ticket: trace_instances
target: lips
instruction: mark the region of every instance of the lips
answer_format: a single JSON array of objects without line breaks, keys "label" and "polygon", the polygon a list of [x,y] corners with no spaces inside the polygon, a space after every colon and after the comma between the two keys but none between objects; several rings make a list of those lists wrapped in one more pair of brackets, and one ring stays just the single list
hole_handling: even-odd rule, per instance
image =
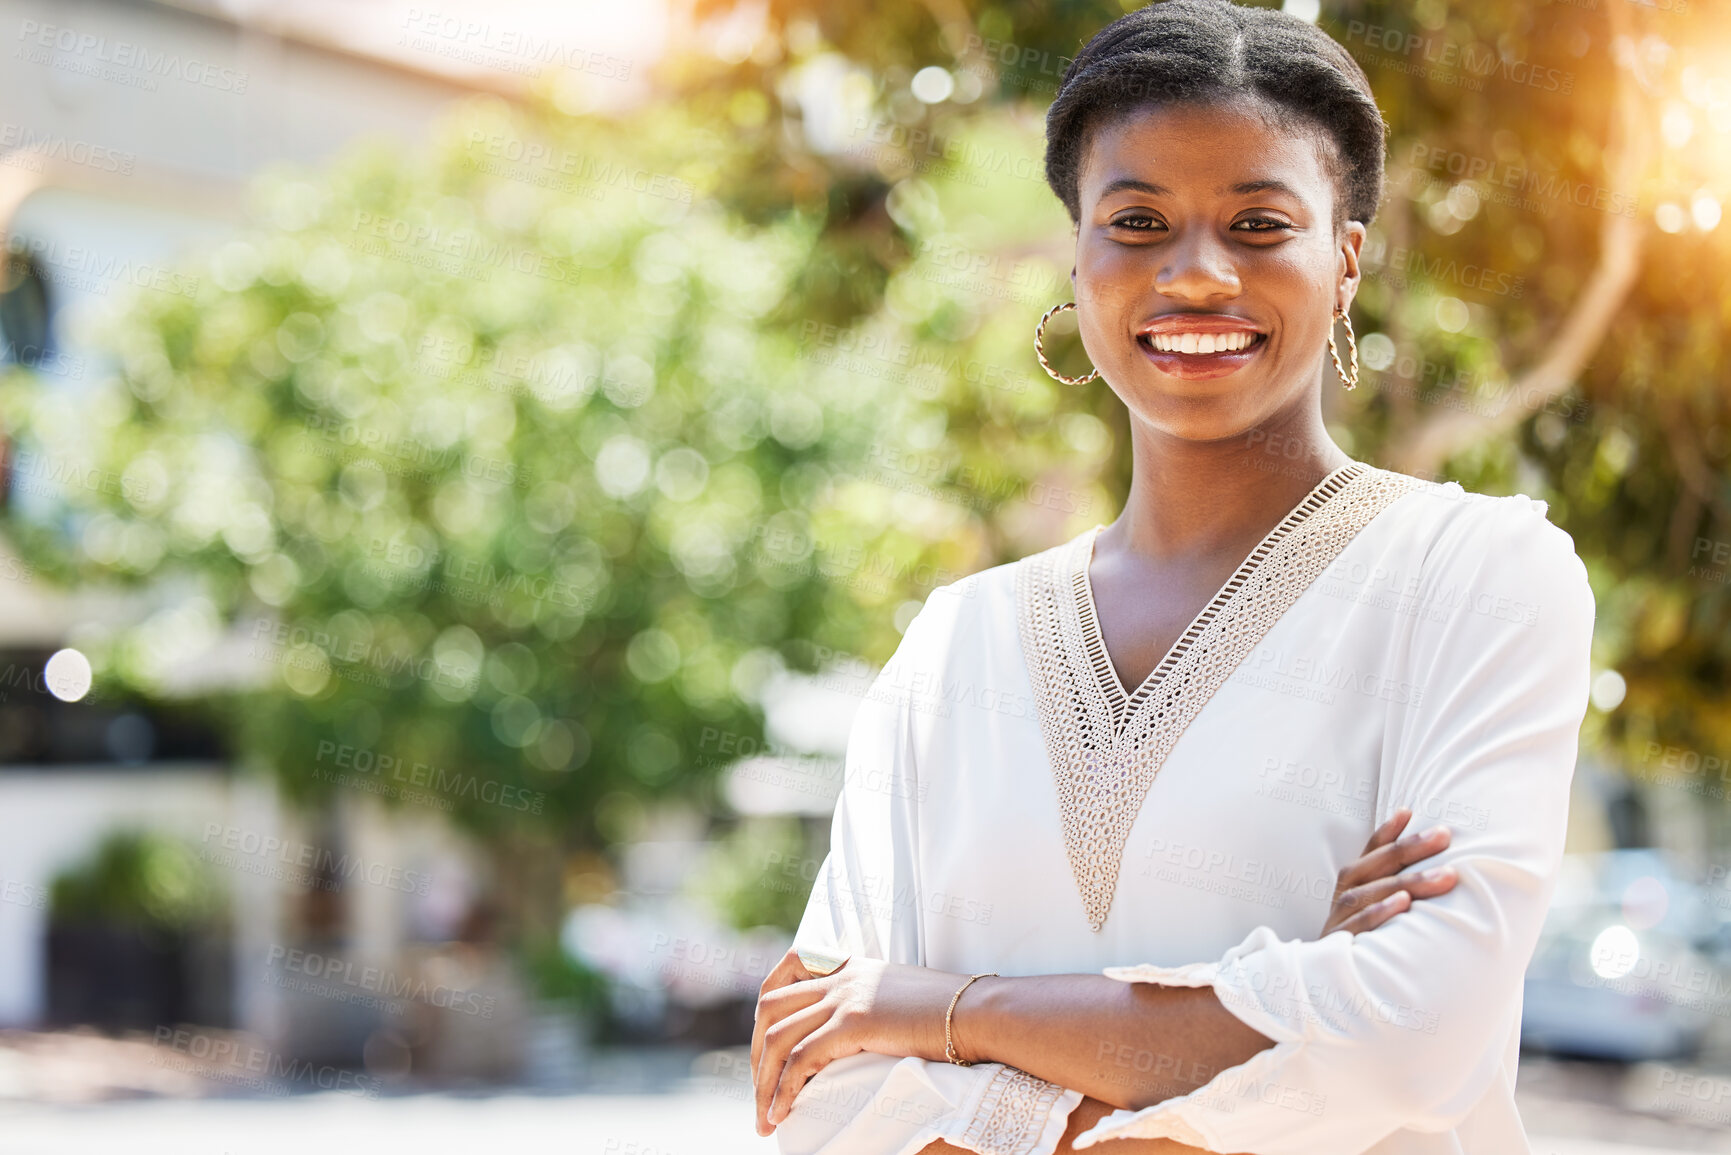
[{"label": "lips", "polygon": [[1144,354],[1163,372],[1179,378],[1194,379],[1218,377],[1236,371],[1255,356],[1266,342],[1268,334],[1246,318],[1222,313],[1177,313],[1161,315],[1136,330],[1135,337]]}]

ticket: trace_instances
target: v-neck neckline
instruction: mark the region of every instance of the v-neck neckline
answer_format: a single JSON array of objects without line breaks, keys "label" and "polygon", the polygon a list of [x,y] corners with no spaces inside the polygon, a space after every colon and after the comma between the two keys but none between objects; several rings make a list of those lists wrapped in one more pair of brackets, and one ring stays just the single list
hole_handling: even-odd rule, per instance
[{"label": "v-neck neckline", "polygon": [[1050,766],[1066,853],[1090,928],[1100,932],[1110,911],[1129,834],[1162,767],[1190,725],[1258,645],[1365,527],[1402,496],[1432,484],[1356,461],[1328,475],[1266,535],[1133,694],[1125,695],[1101,640],[1087,575],[1098,527],[1023,560],[1016,570],[1017,629]]},{"label": "v-neck neckline", "polygon": [[1095,542],[1104,525],[1096,525],[1088,534],[1085,545],[1076,551],[1077,563],[1071,572],[1071,587],[1091,668],[1115,715],[1113,729],[1120,732],[1139,706],[1151,696],[1194,642],[1282,540],[1369,467],[1355,460],[1330,472],[1265,535],[1190,622],[1150,673],[1132,690],[1126,689],[1108,652],[1099,623],[1090,571]]}]

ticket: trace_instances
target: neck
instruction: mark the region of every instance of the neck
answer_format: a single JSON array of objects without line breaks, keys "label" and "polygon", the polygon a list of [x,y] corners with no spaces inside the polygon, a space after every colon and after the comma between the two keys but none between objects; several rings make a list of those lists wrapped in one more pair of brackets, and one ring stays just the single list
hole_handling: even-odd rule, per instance
[{"label": "neck", "polygon": [[1318,398],[1311,393],[1296,406],[1237,436],[1205,442],[1174,437],[1131,417],[1133,474],[1124,512],[1100,535],[1110,548],[1122,548],[1155,563],[1218,553],[1239,556],[1269,531],[1326,476],[1354,460],[1332,441],[1322,420]]}]

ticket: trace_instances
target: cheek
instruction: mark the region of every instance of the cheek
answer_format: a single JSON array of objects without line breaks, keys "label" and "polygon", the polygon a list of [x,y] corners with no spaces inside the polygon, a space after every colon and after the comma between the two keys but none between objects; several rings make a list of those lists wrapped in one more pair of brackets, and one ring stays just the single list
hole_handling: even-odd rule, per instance
[{"label": "cheek", "polygon": [[1131,249],[1104,247],[1090,252],[1078,252],[1076,289],[1078,302],[1106,308],[1147,296],[1152,292],[1151,275],[1143,276],[1143,254]]},{"label": "cheek", "polygon": [[1328,296],[1332,285],[1333,267],[1328,255],[1294,246],[1282,246],[1268,251],[1255,260],[1245,262],[1240,271],[1247,284],[1253,281],[1267,286],[1269,290],[1292,296]]},{"label": "cheek", "polygon": [[[1314,329],[1320,339],[1334,305],[1334,285],[1331,268],[1310,256],[1295,254],[1257,263],[1257,268],[1244,270],[1243,283],[1247,291],[1253,291],[1258,299],[1274,305],[1281,317],[1281,326],[1289,352],[1295,337]],[[1307,345],[1307,341],[1299,340],[1298,344]]]}]

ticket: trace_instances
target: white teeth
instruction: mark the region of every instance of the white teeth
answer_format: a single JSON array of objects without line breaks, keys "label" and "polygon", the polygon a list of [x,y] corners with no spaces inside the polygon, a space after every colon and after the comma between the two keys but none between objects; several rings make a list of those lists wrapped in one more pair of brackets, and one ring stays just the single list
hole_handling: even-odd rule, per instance
[{"label": "white teeth", "polygon": [[1156,350],[1168,352],[1180,352],[1188,354],[1208,354],[1243,350],[1251,344],[1255,335],[1248,332],[1238,332],[1205,334],[1191,333],[1150,335],[1151,342]]}]

